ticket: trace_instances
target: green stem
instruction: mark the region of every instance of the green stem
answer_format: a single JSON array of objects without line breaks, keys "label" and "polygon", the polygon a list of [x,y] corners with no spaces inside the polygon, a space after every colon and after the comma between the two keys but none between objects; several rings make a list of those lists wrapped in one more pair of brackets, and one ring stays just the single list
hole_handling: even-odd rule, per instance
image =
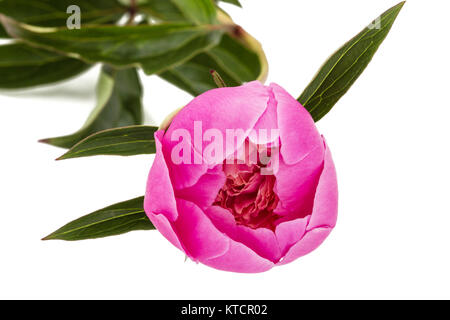
[{"label": "green stem", "polygon": [[210,72],[216,85],[218,88],[222,88],[227,87],[226,83],[225,82],[217,71],[213,70],[210,70]]}]

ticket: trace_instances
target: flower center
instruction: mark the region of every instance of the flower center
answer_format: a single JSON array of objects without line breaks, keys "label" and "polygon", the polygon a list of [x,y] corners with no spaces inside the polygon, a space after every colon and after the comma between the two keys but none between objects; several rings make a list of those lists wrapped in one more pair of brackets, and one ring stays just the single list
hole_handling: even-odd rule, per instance
[{"label": "flower center", "polygon": [[274,175],[261,175],[261,167],[258,165],[236,164],[223,164],[223,170],[227,178],[225,184],[219,192],[215,201],[213,204],[226,209],[232,213],[237,224],[246,226],[254,229],[261,228],[267,228],[275,231],[275,222],[280,217],[273,212],[277,206],[279,200],[274,191],[273,192],[276,179]]}]

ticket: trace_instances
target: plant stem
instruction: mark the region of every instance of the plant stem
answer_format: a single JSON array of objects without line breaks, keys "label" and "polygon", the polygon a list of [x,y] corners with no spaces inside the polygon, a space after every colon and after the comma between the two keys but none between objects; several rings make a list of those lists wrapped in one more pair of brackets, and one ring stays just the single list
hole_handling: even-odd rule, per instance
[{"label": "plant stem", "polygon": [[218,88],[222,88],[227,87],[226,83],[225,82],[217,71],[213,70],[210,70],[210,72],[216,85]]},{"label": "plant stem", "polygon": [[128,21],[127,24],[128,25],[133,25],[136,17],[137,11],[137,0],[130,0],[130,6],[128,10],[130,16]]}]

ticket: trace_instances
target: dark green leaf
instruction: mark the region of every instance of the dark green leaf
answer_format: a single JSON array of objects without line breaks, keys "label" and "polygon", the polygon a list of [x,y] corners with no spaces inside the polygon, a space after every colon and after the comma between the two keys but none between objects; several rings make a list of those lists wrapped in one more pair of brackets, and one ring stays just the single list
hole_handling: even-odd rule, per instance
[{"label": "dark green leaf", "polygon": [[90,136],[79,142],[66,153],[57,160],[100,155],[112,155],[127,156],[143,154],[151,154],[156,152],[154,134],[158,129],[157,127],[145,126],[132,126],[128,127],[116,128],[101,131]]},{"label": "dark green leaf", "polygon": [[160,74],[160,77],[181,89],[186,91],[195,96],[217,87],[210,73],[211,68],[212,69],[216,70],[222,77],[225,83],[229,86],[239,86],[241,83],[228,75],[226,69],[224,69],[206,53],[198,55],[189,61]]},{"label": "dark green leaf", "polygon": [[[243,45],[239,40],[228,35],[227,35],[222,38],[221,44],[208,51],[208,54],[224,68],[227,69],[229,75],[239,82],[245,82],[258,79],[263,71],[262,61],[258,55],[258,52],[253,51]],[[233,66],[232,68],[228,66]]]},{"label": "dark green leaf", "polygon": [[[267,62],[264,53],[261,48],[256,45],[250,46],[238,38],[225,34],[222,39],[219,45],[205,52],[200,54],[183,64],[170,69],[160,74],[160,77],[195,96],[217,87],[213,79],[210,74],[211,69],[216,70],[222,77],[225,82],[228,86],[238,86],[246,82],[257,80],[264,80],[267,74]],[[246,34],[243,39],[251,37]],[[256,42],[252,37],[250,40]]]},{"label": "dark green leaf", "polygon": [[7,34],[7,33],[2,24],[0,22],[0,39],[7,39],[11,37]]},{"label": "dark green leaf", "polygon": [[125,13],[126,8],[115,0],[49,0],[2,0],[0,3],[0,13],[10,17],[18,21],[36,26],[49,27],[55,27],[66,26],[66,23],[71,14],[67,12],[67,8],[72,5],[76,5],[80,7],[81,11],[81,24],[109,23],[116,21]]},{"label": "dark green leaf", "polygon": [[395,20],[403,6],[405,2],[401,2],[381,15],[380,19],[365,29],[359,34],[348,42],[327,60],[316,76],[301,95],[298,100],[311,114],[315,121],[319,120],[328,113],[339,100],[349,89],[366,68],[381,44],[388,34]]},{"label": "dark green leaf", "polygon": [[23,88],[52,83],[71,78],[83,72],[88,69],[90,65],[76,59],[60,55],[56,53],[41,49],[34,48],[21,43],[15,43],[0,46],[0,88],[12,89]]},{"label": "dark green leaf", "polygon": [[171,0],[180,10],[188,20],[200,25],[203,24],[214,24],[216,21],[217,11],[216,13],[216,8],[212,0]]},{"label": "dark green leaf", "polygon": [[145,213],[143,206],[144,196],[134,199],[116,204],[94,212],[69,223],[46,237],[42,240],[62,240],[71,241],[91,239],[120,235],[131,231],[142,230],[150,230],[155,229]]},{"label": "dark green leaf", "polygon": [[169,0],[142,0],[143,3],[139,5],[139,11],[146,14],[152,18],[160,21],[173,22],[181,22],[186,21],[186,18],[177,6]]},{"label": "dark green leaf", "polygon": [[71,135],[55,138],[45,139],[40,141],[56,146],[66,148],[70,148],[83,139],[96,132],[111,128],[141,124],[143,115],[142,106],[142,90],[139,78],[136,69],[132,68],[131,69],[115,70],[107,67],[103,67],[97,87],[97,105],[90,115],[84,126],[77,132]]},{"label": "dark green leaf", "polygon": [[144,13],[152,18],[156,20],[168,22],[168,21],[175,22],[173,21],[182,22],[190,21],[198,24],[213,24],[215,21],[216,13],[216,9],[211,0],[141,0],[138,6],[140,12]]},{"label": "dark green leaf", "polygon": [[147,74],[157,73],[188,60],[197,54],[218,44],[224,31],[225,27],[205,25],[201,27],[183,23],[171,23],[156,25],[124,26],[125,27],[109,26],[87,27],[76,30],[69,30],[65,28],[43,28],[37,29],[33,27],[10,19],[4,16],[0,17],[9,34],[16,38],[22,39],[42,47],[71,55],[75,55],[90,62],[102,62],[121,67],[130,66],[141,66]]},{"label": "dark green leaf", "polygon": [[159,74],[160,77],[180,88],[196,96],[208,90],[216,88],[214,81],[210,74],[211,69],[216,70],[222,77],[225,82],[228,86],[238,86],[246,82],[257,80],[264,82],[267,76],[268,70],[267,60],[264,52],[259,42],[255,39],[243,29],[235,24],[228,15],[221,10],[218,10],[218,21],[223,25],[227,25],[231,32],[224,35],[218,45],[200,54],[183,64],[174,67]]}]

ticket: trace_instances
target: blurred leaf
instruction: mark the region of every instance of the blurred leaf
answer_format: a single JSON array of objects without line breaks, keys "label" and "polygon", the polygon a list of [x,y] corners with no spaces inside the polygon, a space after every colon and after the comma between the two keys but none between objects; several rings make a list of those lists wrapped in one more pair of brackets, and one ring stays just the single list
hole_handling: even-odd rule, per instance
[{"label": "blurred leaf", "polygon": [[214,24],[216,21],[217,11],[216,13],[216,8],[212,0],[171,0],[181,11],[188,20],[193,22],[199,25],[204,24]]},{"label": "blurred leaf", "polygon": [[0,88],[12,89],[21,88],[47,84],[65,80],[80,74],[88,69],[91,66],[79,60],[60,55],[49,51],[34,48],[22,43],[14,43],[0,46]]},{"label": "blurred leaf", "polygon": [[310,112],[314,120],[318,121],[329,112],[332,108],[349,89],[369,64],[379,47],[388,34],[396,18],[404,5],[404,1],[397,5],[387,11],[355,37],[348,42],[327,60],[318,73],[299,98],[299,102]]},{"label": "blurred leaf", "polygon": [[114,0],[33,0],[2,0],[0,3],[0,13],[10,17],[18,21],[36,26],[49,27],[57,27],[66,26],[67,20],[70,16],[67,12],[67,8],[72,5],[76,5],[80,7],[81,11],[81,24],[104,23],[111,23],[118,20],[126,11],[126,7],[122,6],[118,1]]},{"label": "blurred leaf", "polygon": [[95,133],[88,137],[78,143],[62,156],[58,160],[73,158],[94,156],[99,155],[112,155],[127,156],[143,154],[152,154],[156,152],[154,134],[158,129],[157,127],[145,126],[132,126],[126,127],[109,129]]},{"label": "blurred leaf", "polygon": [[238,86],[246,82],[257,80],[264,81],[267,74],[267,62],[264,53],[261,48],[254,44],[250,45],[244,41],[250,39],[255,42],[257,42],[247,34],[243,30],[239,29],[244,36],[240,38],[226,34],[222,38],[220,44],[203,53],[200,54],[183,64],[170,69],[160,74],[160,77],[195,96],[217,87],[210,73],[211,69],[216,70],[222,77],[225,82],[229,86]]},{"label": "blurred leaf", "polygon": [[157,73],[188,60],[197,54],[218,44],[223,33],[222,27],[206,25],[202,26],[194,26],[183,23],[171,23],[156,25],[126,26],[122,27],[110,26],[85,27],[78,30],[69,30],[64,28],[50,29],[43,28],[37,29],[35,27],[19,23],[4,16],[0,16],[2,22],[9,34],[16,38],[22,39],[42,47],[71,55],[75,55],[90,62],[102,62],[121,67],[128,66],[141,66],[147,74]]},{"label": "blurred leaf", "polygon": [[143,206],[144,197],[140,197],[134,199],[116,204],[94,212],[67,224],[61,228],[41,240],[62,240],[71,241],[91,239],[120,235],[131,231],[142,230],[150,230],[155,229],[145,213]]},{"label": "blurred leaf", "polygon": [[90,115],[84,126],[74,134],[66,136],[41,140],[41,142],[64,148],[70,148],[83,139],[96,132],[111,128],[141,124],[143,115],[142,106],[142,89],[136,69],[132,68],[131,69],[115,70],[107,67],[103,67],[97,87],[97,105]]},{"label": "blurred leaf", "polygon": [[0,22],[0,39],[7,39],[11,37],[7,34],[7,33],[2,24]]}]

